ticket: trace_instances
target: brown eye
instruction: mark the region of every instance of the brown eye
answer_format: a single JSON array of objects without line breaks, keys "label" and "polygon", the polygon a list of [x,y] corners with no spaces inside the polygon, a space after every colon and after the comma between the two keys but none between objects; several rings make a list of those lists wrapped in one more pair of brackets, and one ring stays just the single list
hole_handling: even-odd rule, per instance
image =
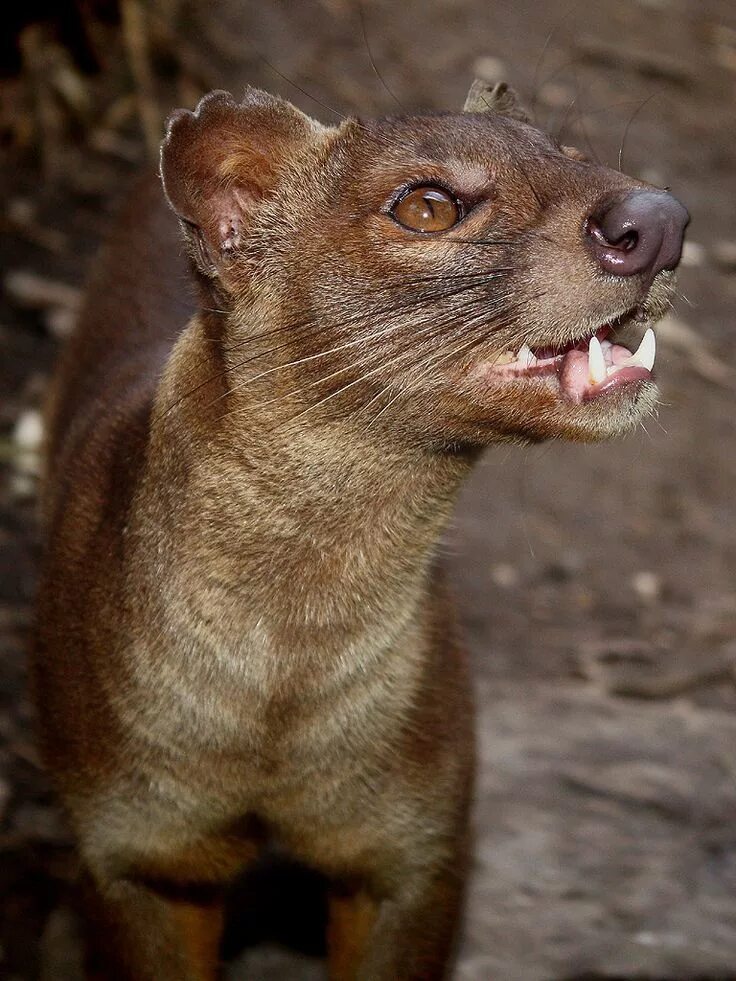
[{"label": "brown eye", "polygon": [[441,232],[453,227],[462,217],[460,205],[448,192],[439,187],[423,186],[412,190],[401,198],[392,209],[392,214],[402,225],[411,230],[428,233]]}]

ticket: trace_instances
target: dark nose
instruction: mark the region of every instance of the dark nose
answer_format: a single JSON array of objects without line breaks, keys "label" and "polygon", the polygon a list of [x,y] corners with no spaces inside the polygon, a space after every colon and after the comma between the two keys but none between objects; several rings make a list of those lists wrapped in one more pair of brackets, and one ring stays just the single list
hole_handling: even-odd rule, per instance
[{"label": "dark nose", "polygon": [[588,220],[586,230],[589,243],[597,260],[604,271],[617,276],[647,275],[650,280],[662,270],[675,268],[681,256],[684,232],[689,220],[689,213],[678,200],[666,191],[637,190],[618,200],[607,200]]}]

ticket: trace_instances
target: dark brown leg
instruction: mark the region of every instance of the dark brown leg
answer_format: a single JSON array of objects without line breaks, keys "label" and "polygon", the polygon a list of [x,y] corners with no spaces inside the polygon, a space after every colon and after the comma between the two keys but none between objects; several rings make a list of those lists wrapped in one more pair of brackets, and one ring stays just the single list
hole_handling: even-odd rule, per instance
[{"label": "dark brown leg", "polygon": [[452,851],[448,855],[446,838],[442,846],[442,856],[431,857],[432,845],[426,845],[404,861],[393,861],[390,868],[391,879],[396,885],[391,893],[378,901],[371,898],[371,892],[359,891],[350,895],[336,894],[330,898],[330,916],[328,932],[329,981],[438,981],[449,977],[464,899],[467,859],[467,833],[464,826],[458,830]]},{"label": "dark brown leg", "polygon": [[413,882],[407,877],[405,888],[397,895],[381,903],[379,915],[367,943],[366,955],[356,976],[359,981],[441,981],[449,976],[464,895],[464,875],[462,870],[448,865],[443,871],[439,870],[422,883],[422,877]]},{"label": "dark brown leg", "polygon": [[215,981],[219,974],[219,945],[223,922],[223,897],[220,891],[210,887],[205,888],[165,890],[126,880],[114,882],[104,889],[96,888],[88,878],[85,885],[88,929],[88,952],[87,977],[92,981]]},{"label": "dark brown leg", "polygon": [[329,977],[330,981],[356,981],[361,962],[364,958],[369,938],[378,913],[378,906],[363,890],[347,895],[333,893],[329,899],[329,915],[327,940],[328,950]]}]

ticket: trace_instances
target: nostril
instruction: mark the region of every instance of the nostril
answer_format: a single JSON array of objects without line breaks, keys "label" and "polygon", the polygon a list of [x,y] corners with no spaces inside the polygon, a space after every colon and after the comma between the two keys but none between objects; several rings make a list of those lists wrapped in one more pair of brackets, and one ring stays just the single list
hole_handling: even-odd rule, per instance
[{"label": "nostril", "polygon": [[682,249],[683,235],[689,216],[683,206],[670,194],[664,191],[638,190],[619,198],[604,200],[586,222],[586,239],[593,256],[604,272],[619,276],[645,275],[651,279],[664,269],[673,269],[678,263]]},{"label": "nostril", "polygon": [[587,233],[593,239],[595,243],[605,248],[612,248],[627,252],[634,250],[637,246],[639,242],[639,234],[637,230],[632,228],[627,229],[622,233],[615,237],[605,233],[600,224],[594,219],[589,219],[587,223]]}]

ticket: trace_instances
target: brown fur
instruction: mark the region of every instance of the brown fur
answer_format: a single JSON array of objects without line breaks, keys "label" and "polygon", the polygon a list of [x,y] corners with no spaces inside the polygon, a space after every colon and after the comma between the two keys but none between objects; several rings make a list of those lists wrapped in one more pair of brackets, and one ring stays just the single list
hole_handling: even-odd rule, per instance
[{"label": "brown fur", "polygon": [[[336,883],[329,934],[333,981],[441,978],[447,969],[461,902],[473,766],[472,710],[465,657],[456,645],[434,552],[459,487],[482,446],[494,441],[561,437],[593,439],[628,429],[653,402],[653,385],[580,406],[562,403],[544,384],[511,385],[495,392],[472,383],[471,365],[512,343],[567,339],[640,303],[656,315],[667,296],[667,274],[646,294],[637,277],[615,283],[597,275],[580,240],[580,223],[602,195],[637,185],[626,177],[576,159],[526,123],[505,87],[489,112],[365,121],[325,129],[280,100],[251,90],[240,106],[218,93],[172,118],[161,156],[165,193],[186,234],[193,271],[180,256],[180,232],[155,180],[142,181],[128,204],[90,286],[84,313],[62,361],[52,405],[45,500],[49,542],[40,601],[36,675],[44,755],[73,823],[90,887],[96,940],[90,975],[156,981],[215,978],[224,888],[272,839]],[[393,190],[412,180],[449,184],[477,205],[456,232],[431,238],[410,234],[384,213]],[[457,292],[460,275],[499,271],[480,292]],[[489,249],[476,242],[495,235],[505,243]],[[458,348],[476,330],[478,345]]]}]

